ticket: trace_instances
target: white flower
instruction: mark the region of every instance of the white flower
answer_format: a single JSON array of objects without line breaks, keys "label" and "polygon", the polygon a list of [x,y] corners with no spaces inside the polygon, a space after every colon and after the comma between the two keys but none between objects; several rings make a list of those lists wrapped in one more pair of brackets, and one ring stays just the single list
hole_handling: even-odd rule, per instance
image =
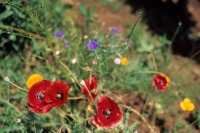
[{"label": "white flower", "polygon": [[84,35],[84,39],[87,39],[88,37],[88,35]]},{"label": "white flower", "polygon": [[19,117],[16,122],[19,123],[21,123],[21,119]]},{"label": "white flower", "polygon": [[77,61],[77,59],[75,58],[71,60],[72,64],[75,64]]},{"label": "white flower", "polygon": [[85,81],[81,79],[79,83],[81,84],[79,85],[86,86]]},{"label": "white flower", "polygon": [[97,60],[95,59],[93,59],[92,62],[93,65],[97,65]]},{"label": "white flower", "polygon": [[114,63],[117,64],[121,64],[121,59],[119,58],[115,58]]},{"label": "white flower", "polygon": [[60,54],[60,50],[58,50],[55,52],[57,56],[58,55]]}]

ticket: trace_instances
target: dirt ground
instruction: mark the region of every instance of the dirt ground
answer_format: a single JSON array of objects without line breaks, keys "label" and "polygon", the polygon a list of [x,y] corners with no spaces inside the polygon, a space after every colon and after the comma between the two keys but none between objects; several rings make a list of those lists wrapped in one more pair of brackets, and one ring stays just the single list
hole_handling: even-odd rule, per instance
[{"label": "dirt ground", "polygon": [[[200,42],[198,38],[196,40],[192,40],[185,34],[190,34],[199,37],[200,35],[200,0],[153,0],[149,1],[141,0],[133,0],[135,1],[128,0],[121,10],[117,13],[108,7],[101,6],[99,2],[93,3],[87,0],[82,0],[82,1],[86,6],[91,6],[95,4],[95,11],[98,15],[95,21],[100,23],[105,22],[103,29],[106,33],[110,27],[118,27],[121,33],[126,33],[126,27],[129,22],[134,24],[138,16],[134,15],[138,10],[143,12],[143,21],[147,22],[150,33],[160,35],[166,32],[168,37],[172,38],[179,22],[182,22],[182,27],[174,42],[172,46],[172,53],[176,54],[174,63],[179,67],[178,64],[189,61],[189,56],[191,56],[192,44],[196,44],[195,50],[193,54],[194,59],[198,62],[200,58],[198,53],[200,49]],[[174,113],[164,112],[160,113],[153,117],[151,105],[151,100],[147,104],[147,108],[145,111],[148,115],[147,120],[150,125],[158,132],[163,133],[167,127],[168,132],[173,132],[174,127],[176,122],[179,118],[178,115],[181,111],[179,107],[179,103],[174,105],[177,111],[171,111]],[[127,105],[132,107],[138,111],[138,112],[142,113],[146,99],[146,97],[139,94],[124,94],[122,96]],[[198,63],[194,63],[193,75],[191,75],[191,82],[199,82],[199,71],[200,67]],[[184,119],[183,123],[187,124],[191,124],[195,119],[194,112],[185,112],[183,118]],[[144,123],[140,123],[136,128],[139,133],[150,133],[149,128]],[[141,120],[139,116],[134,113],[131,113],[129,123],[132,123],[138,120]],[[200,133],[197,124],[192,125],[192,131],[185,131],[188,133]],[[70,1],[74,6],[72,10],[77,11],[80,0]],[[80,22],[84,22],[84,18],[80,15],[81,16],[76,17]],[[180,133],[184,133],[184,130],[179,130]]]}]

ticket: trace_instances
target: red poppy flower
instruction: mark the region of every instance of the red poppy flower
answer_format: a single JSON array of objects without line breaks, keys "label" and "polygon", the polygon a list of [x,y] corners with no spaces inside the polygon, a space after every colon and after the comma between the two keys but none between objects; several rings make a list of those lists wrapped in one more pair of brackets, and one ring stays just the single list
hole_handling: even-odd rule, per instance
[{"label": "red poppy flower", "polygon": [[99,98],[97,102],[98,105],[97,116],[93,116],[92,119],[92,123],[98,127],[105,128],[110,128],[114,126],[121,121],[123,117],[121,112],[117,104],[112,100],[109,97],[103,96]]},{"label": "red poppy flower", "polygon": [[[94,89],[97,89],[98,84],[96,78],[97,77],[90,77],[92,78],[88,78],[85,82],[85,84],[90,92],[92,90]],[[88,95],[89,94],[86,88],[84,87],[86,86],[82,86],[82,93],[86,95]]]},{"label": "red poppy flower", "polygon": [[44,98],[45,98],[46,89],[52,82],[49,80],[42,80],[38,82],[37,82],[31,86],[31,87],[28,92],[28,101],[29,109],[34,112],[41,114],[46,113],[52,108],[52,105],[45,102]]},{"label": "red poppy flower", "polygon": [[65,102],[67,102],[67,99],[69,87],[67,83],[63,81],[55,81],[57,82],[52,82],[47,88],[45,98],[45,102],[53,104],[51,105],[55,107],[59,107],[63,105],[64,105]]},{"label": "red poppy flower", "polygon": [[[93,77],[87,79],[84,84],[85,84],[85,86],[82,86],[82,93],[90,97],[88,98],[88,101],[90,102],[91,101],[96,98],[97,94],[96,92],[92,92],[93,88],[95,90],[97,89],[98,83],[97,83],[96,77],[93,76]],[[88,90],[90,91],[90,94],[89,93]],[[89,89],[87,90],[86,87]],[[91,93],[91,96],[90,96]],[[85,86],[87,86],[85,87]]]},{"label": "red poppy flower", "polygon": [[159,75],[156,75],[153,77],[152,84],[154,86],[160,91],[162,92],[165,91],[167,86],[169,85],[170,81],[170,80],[166,75],[162,74],[157,74]]}]

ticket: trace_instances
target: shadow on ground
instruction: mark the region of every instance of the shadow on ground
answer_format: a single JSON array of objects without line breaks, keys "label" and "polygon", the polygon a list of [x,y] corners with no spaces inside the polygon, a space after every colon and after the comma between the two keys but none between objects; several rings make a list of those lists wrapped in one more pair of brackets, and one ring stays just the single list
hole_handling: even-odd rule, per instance
[{"label": "shadow on ground", "polygon": [[[172,45],[172,50],[173,54],[178,54],[187,57],[193,58],[198,62],[200,63],[200,39],[198,38],[193,39],[189,38],[189,35],[195,35],[194,30],[190,29],[195,27],[198,34],[199,30],[195,25],[200,24],[200,17],[197,13],[199,9],[195,7],[200,6],[200,1],[194,0],[189,1],[187,0],[133,0],[126,0],[126,4],[130,5],[133,13],[137,11],[142,11],[143,15],[142,14],[143,18],[142,21],[146,23],[153,34],[158,34],[160,35],[167,34],[168,39],[171,40],[180,22],[182,23],[182,25],[179,32],[176,37]],[[198,19],[194,19],[193,15],[196,15]]]}]

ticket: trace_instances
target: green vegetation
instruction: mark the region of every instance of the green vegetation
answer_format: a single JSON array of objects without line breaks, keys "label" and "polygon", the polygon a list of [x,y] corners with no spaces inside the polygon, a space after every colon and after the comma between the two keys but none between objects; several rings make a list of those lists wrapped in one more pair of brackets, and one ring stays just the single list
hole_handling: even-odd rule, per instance
[{"label": "green vegetation", "polygon": [[[146,25],[140,22],[140,13],[137,21],[133,24],[128,25],[127,35],[119,32],[111,33],[115,26],[111,27],[106,32],[102,31],[104,24],[95,21],[99,14],[95,12],[95,6],[87,7],[84,3],[80,3],[76,11],[73,10],[74,5],[68,1],[47,0],[39,1],[34,0],[28,1],[21,1],[1,0],[0,5],[1,9],[0,20],[0,59],[0,128],[0,132],[5,133],[13,132],[26,133],[70,132],[74,133],[97,132],[122,132],[129,133],[136,131],[138,125],[142,124],[153,133],[158,131],[151,125],[155,124],[156,116],[163,112],[178,116],[173,129],[164,128],[165,132],[179,132],[180,130],[185,132],[192,131],[195,124],[196,129],[200,130],[200,111],[197,105],[200,101],[199,96],[198,84],[189,80],[193,71],[192,65],[195,64],[190,60],[182,63],[178,66],[175,59],[170,53],[170,46],[172,42],[165,35],[152,37],[152,35],[146,31]],[[53,81],[61,80],[67,82],[70,87],[68,98],[68,102],[59,108],[52,108],[47,114],[38,114],[31,111],[28,106],[27,93],[21,90],[4,80],[4,77],[8,77],[11,82],[27,90],[26,81],[30,75],[36,73],[41,74],[43,78]],[[90,105],[94,111],[97,107],[96,100],[103,95],[108,96],[116,102],[120,108],[123,115],[123,120],[114,128],[109,128],[105,130],[97,127],[91,122],[91,117],[95,115],[97,111],[90,112],[87,107]],[[98,85],[97,89],[98,95],[94,102],[88,102],[87,98],[82,94],[79,79],[87,80],[92,74],[97,78]],[[194,103],[195,107],[193,113],[193,122],[189,123],[183,122],[184,111],[181,110],[179,103],[188,97]],[[141,113],[125,102],[123,98],[124,94],[142,95],[146,98]],[[164,92],[157,91],[156,86],[152,86],[152,77],[157,74],[165,74],[170,80],[169,86],[165,84],[167,88]],[[98,43],[98,47],[93,50],[87,44],[94,39]],[[137,114],[138,118],[135,122],[129,123],[131,113]],[[64,37],[60,39],[53,33],[59,30],[63,31]],[[103,0],[101,6],[109,6],[116,2],[116,0],[110,2]],[[123,3],[118,3],[112,8],[118,12]],[[77,16],[80,17],[80,22],[77,21]],[[151,117],[152,122],[146,121]],[[129,58],[124,62],[122,58]],[[187,70],[182,70],[183,67],[187,67]],[[119,59],[121,63],[115,61]],[[149,114],[146,110],[150,110]],[[133,100],[130,97],[129,101]]]}]

